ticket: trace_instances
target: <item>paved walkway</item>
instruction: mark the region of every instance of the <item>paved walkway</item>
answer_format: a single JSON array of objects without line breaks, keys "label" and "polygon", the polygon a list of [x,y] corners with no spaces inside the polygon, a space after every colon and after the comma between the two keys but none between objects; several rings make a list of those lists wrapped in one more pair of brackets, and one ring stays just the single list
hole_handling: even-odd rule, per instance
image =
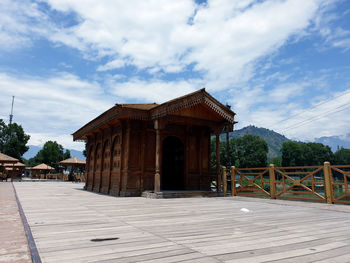
[{"label": "paved walkway", "polygon": [[157,262],[161,263],[174,262],[237,262],[241,263],[250,262],[299,262],[350,262],[350,215],[349,206],[345,206],[255,199],[251,198],[203,198],[167,199],[119,198],[83,191],[82,185],[63,182],[17,182],[15,186],[43,262]]},{"label": "paved walkway", "polygon": [[22,222],[20,217],[16,200],[12,184],[9,182],[0,182],[0,262],[7,262],[5,263],[14,262],[32,262],[28,247],[26,238]]}]

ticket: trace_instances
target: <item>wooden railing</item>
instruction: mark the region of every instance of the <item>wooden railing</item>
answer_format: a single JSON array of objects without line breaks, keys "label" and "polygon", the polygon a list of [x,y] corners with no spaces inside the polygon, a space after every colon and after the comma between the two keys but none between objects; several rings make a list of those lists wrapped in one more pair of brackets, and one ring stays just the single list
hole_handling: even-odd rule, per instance
[{"label": "wooden railing", "polygon": [[[49,179],[52,180],[57,180],[68,181],[68,175],[66,174],[60,173],[56,173],[54,174],[44,174],[34,175],[36,176],[32,178],[35,178],[47,180]],[[83,173],[74,173],[76,181],[81,182],[85,182],[85,174]]]},{"label": "wooden railing", "polygon": [[275,167],[272,164],[268,167],[254,168],[235,168],[233,165],[228,176],[226,167],[222,167],[223,187],[224,196],[228,191],[228,185],[230,185],[231,196],[247,196],[268,198],[277,199],[287,199],[311,201],[333,203],[337,203],[350,204],[350,165],[331,165],[326,161],[323,166],[307,166],[285,167]]}]

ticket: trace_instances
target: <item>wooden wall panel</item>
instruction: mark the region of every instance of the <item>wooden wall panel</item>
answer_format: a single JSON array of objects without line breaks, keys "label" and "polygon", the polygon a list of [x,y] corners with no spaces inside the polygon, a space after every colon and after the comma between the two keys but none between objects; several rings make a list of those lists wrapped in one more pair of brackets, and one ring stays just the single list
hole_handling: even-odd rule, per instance
[{"label": "wooden wall panel", "polygon": [[94,159],[95,153],[95,149],[93,143],[94,142],[89,143],[91,144],[89,148],[87,149],[90,149],[89,152],[88,160],[87,175],[86,189],[90,191],[92,191],[93,187],[94,173],[94,165],[95,161]]},{"label": "wooden wall panel", "polygon": [[127,194],[128,171],[130,154],[130,143],[131,123],[129,119],[128,121],[122,123],[122,143],[121,147],[122,151],[121,156],[121,171],[120,192],[120,196],[126,196]]},{"label": "wooden wall panel", "polygon": [[199,190],[200,184],[200,176],[199,172],[190,172],[188,175],[188,182],[187,189],[190,190]]},{"label": "wooden wall panel", "polygon": [[144,159],[145,157],[144,163],[145,161],[144,165],[146,170],[155,170],[155,145],[156,143],[155,132],[148,132],[146,133],[145,144],[145,150]]},{"label": "wooden wall panel", "polygon": [[149,170],[143,172],[145,173],[142,176],[142,191],[153,191],[154,189],[154,176],[155,172],[154,169]]},{"label": "wooden wall panel", "polygon": [[210,160],[208,159],[209,155],[209,146],[210,140],[209,136],[202,135],[204,136],[201,139],[201,157],[202,163],[201,165],[203,170],[208,170],[210,167]]},{"label": "wooden wall panel", "polygon": [[131,131],[130,134],[130,149],[129,164],[129,168],[135,168],[140,169],[141,167],[141,143],[142,133],[139,131]]},{"label": "wooden wall panel", "polygon": [[98,143],[96,147],[95,153],[95,157],[94,174],[93,187],[93,191],[98,192],[99,192],[100,188],[100,184],[101,168],[102,152],[102,148],[100,143]]},{"label": "wooden wall panel", "polygon": [[120,188],[121,164],[121,131],[117,132],[113,138],[113,141],[111,149],[111,163],[110,167],[111,171],[110,194],[116,196],[120,195],[119,194]]},{"label": "wooden wall panel", "polygon": [[102,156],[102,164],[101,183],[100,192],[103,193],[108,194],[109,190],[109,186],[110,166],[110,144],[109,140],[106,140],[104,143],[103,151]]},{"label": "wooden wall panel", "polygon": [[195,171],[199,170],[198,159],[200,152],[197,147],[197,137],[195,136],[190,136],[189,141],[189,170],[191,171],[195,170]]}]

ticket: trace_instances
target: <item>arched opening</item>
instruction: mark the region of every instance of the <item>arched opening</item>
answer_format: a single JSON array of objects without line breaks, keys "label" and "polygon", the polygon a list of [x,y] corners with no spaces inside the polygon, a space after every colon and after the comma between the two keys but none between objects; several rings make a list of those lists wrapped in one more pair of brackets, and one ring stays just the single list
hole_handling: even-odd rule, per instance
[{"label": "arched opening", "polygon": [[161,186],[162,190],[184,190],[184,145],[180,139],[174,136],[170,136],[165,138],[162,145],[162,159]]}]

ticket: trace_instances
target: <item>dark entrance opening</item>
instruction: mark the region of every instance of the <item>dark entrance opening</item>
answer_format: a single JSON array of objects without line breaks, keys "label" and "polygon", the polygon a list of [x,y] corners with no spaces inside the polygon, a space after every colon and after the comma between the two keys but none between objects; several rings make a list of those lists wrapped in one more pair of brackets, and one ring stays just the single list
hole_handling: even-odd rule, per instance
[{"label": "dark entrance opening", "polygon": [[161,180],[162,190],[184,190],[184,145],[180,139],[174,136],[170,136],[165,138],[162,145],[162,176]]}]

